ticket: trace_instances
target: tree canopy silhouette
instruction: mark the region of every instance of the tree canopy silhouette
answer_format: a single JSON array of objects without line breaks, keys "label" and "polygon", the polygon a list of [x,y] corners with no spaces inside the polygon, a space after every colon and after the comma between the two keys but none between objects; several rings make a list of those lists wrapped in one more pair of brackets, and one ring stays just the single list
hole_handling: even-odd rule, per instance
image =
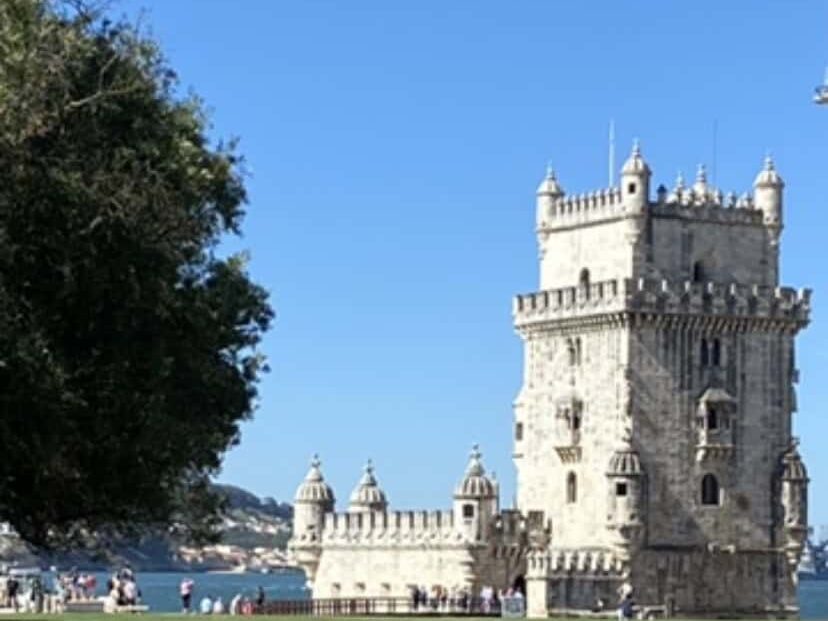
[{"label": "tree canopy silhouette", "polygon": [[203,106],[197,98],[178,96],[176,77],[153,41],[125,22],[112,23],[82,3],[39,0],[0,1],[0,520],[8,521],[26,541],[47,548],[99,536],[133,534],[149,528],[175,529],[197,539],[212,533],[220,500],[208,485],[226,450],[238,440],[239,423],[251,415],[264,362],[256,347],[272,318],[266,292],[247,277],[244,256],[220,257],[215,250],[223,235],[239,233],[246,196],[240,159],[233,144],[213,144]]}]

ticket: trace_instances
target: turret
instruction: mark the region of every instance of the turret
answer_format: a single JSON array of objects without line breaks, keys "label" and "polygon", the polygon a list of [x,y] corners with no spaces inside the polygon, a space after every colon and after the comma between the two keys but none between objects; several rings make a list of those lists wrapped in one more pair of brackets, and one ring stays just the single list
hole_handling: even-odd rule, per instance
[{"label": "turret", "polygon": [[806,469],[797,450],[798,441],[794,439],[782,457],[781,474],[781,502],[784,512],[783,528],[785,539],[785,548],[789,563],[793,566],[798,565],[807,537],[807,493],[808,479]]},{"label": "turret", "polygon": [[611,457],[606,474],[608,485],[607,528],[612,532],[611,541],[621,557],[628,557],[632,548],[640,546],[643,542],[645,530],[644,475],[638,452],[632,447],[630,431],[627,431]]},{"label": "turret", "polygon": [[309,588],[312,587],[322,552],[321,543],[325,514],[333,511],[335,502],[333,491],[324,481],[318,456],[314,455],[310,468],[304,480],[297,490],[294,500],[294,514],[293,535],[288,546],[294,561],[305,571]]},{"label": "turret", "polygon": [[649,196],[649,185],[651,172],[649,167],[642,157],[638,141],[635,140],[631,154],[623,166],[621,172],[621,191],[623,203],[627,211],[635,213],[643,213],[647,208]]},{"label": "turret", "polygon": [[707,179],[706,169],[703,164],[699,164],[695,181],[692,188],[696,201],[700,204],[706,204],[713,194],[712,189],[708,184]]},{"label": "turret", "polygon": [[772,158],[768,155],[765,159],[764,166],[756,178],[754,184],[754,206],[763,212],[763,219],[765,224],[771,231],[777,239],[783,226],[783,196],[784,182],[776,170]]},{"label": "turret", "polygon": [[380,487],[374,474],[374,468],[371,460],[368,460],[364,468],[362,476],[350,497],[349,510],[350,513],[356,513],[378,511],[386,511],[388,505],[385,493]]},{"label": "turret", "polygon": [[537,211],[537,227],[539,230],[552,214],[554,204],[562,198],[565,194],[558,182],[554,171],[549,164],[545,176],[539,185],[536,193]]},{"label": "turret", "polygon": [[489,523],[496,513],[498,508],[497,487],[490,478],[486,476],[478,446],[474,444],[464,476],[454,493],[454,524],[471,539],[480,540],[486,536],[486,529]]},{"label": "turret", "polygon": [[301,537],[312,534],[317,535],[321,533],[324,522],[324,514],[333,511],[335,500],[334,494],[331,488],[324,480],[321,470],[321,463],[317,455],[313,455],[310,468],[304,480],[297,490],[294,501],[294,537]]}]

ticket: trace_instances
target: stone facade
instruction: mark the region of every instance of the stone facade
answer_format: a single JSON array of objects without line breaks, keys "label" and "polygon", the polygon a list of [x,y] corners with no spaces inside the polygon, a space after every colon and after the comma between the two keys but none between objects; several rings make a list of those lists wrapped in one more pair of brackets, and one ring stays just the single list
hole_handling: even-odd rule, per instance
[{"label": "stone facade", "polygon": [[496,485],[486,477],[476,452],[456,493],[452,511],[445,513],[390,513],[370,469],[353,493],[349,514],[335,515],[331,490],[308,492],[323,484],[316,465],[297,494],[297,522],[292,548],[314,585],[314,597],[407,595],[409,585],[424,584],[477,590],[483,583],[503,587],[526,578],[529,614],[591,609],[600,601],[612,606],[622,585],[642,604],[666,604],[689,614],[797,614],[796,571],[807,529],[807,477],[790,430],[797,377],[793,339],[809,318],[811,292],[778,286],[784,183],[768,158],[751,192],[738,199],[709,186],[703,167],[689,188],[680,177],[672,191],[660,186],[651,197],[649,168],[636,145],[621,172],[620,187],[568,198],[550,169],[537,191],[537,231],[540,255],[540,291],[515,297],[514,322],[525,349],[523,383],[515,402],[514,459],[517,470],[517,509],[499,512]]}]

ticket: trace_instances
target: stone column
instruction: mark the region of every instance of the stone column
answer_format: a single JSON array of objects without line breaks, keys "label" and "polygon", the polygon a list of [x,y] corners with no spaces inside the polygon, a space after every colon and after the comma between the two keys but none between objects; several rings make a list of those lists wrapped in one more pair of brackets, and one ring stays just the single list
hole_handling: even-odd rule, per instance
[{"label": "stone column", "polygon": [[548,600],[549,580],[544,576],[533,576],[527,578],[526,584],[527,588],[526,599],[527,597],[527,617],[532,618],[545,618],[549,616]]}]

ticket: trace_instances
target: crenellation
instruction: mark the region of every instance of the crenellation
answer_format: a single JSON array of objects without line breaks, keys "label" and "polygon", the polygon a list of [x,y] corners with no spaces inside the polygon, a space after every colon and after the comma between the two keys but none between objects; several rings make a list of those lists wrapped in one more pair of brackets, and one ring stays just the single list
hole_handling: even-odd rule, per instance
[{"label": "crenellation", "polygon": [[811,291],[807,289],[796,290],[788,287],[770,287],[765,285],[753,284],[677,281],[639,278],[607,281],[590,285],[588,289],[576,286],[515,296],[513,308],[516,326],[568,317],[584,317],[610,313],[656,311],[669,313],[730,315],[734,318],[775,318],[805,325],[809,321]]}]

